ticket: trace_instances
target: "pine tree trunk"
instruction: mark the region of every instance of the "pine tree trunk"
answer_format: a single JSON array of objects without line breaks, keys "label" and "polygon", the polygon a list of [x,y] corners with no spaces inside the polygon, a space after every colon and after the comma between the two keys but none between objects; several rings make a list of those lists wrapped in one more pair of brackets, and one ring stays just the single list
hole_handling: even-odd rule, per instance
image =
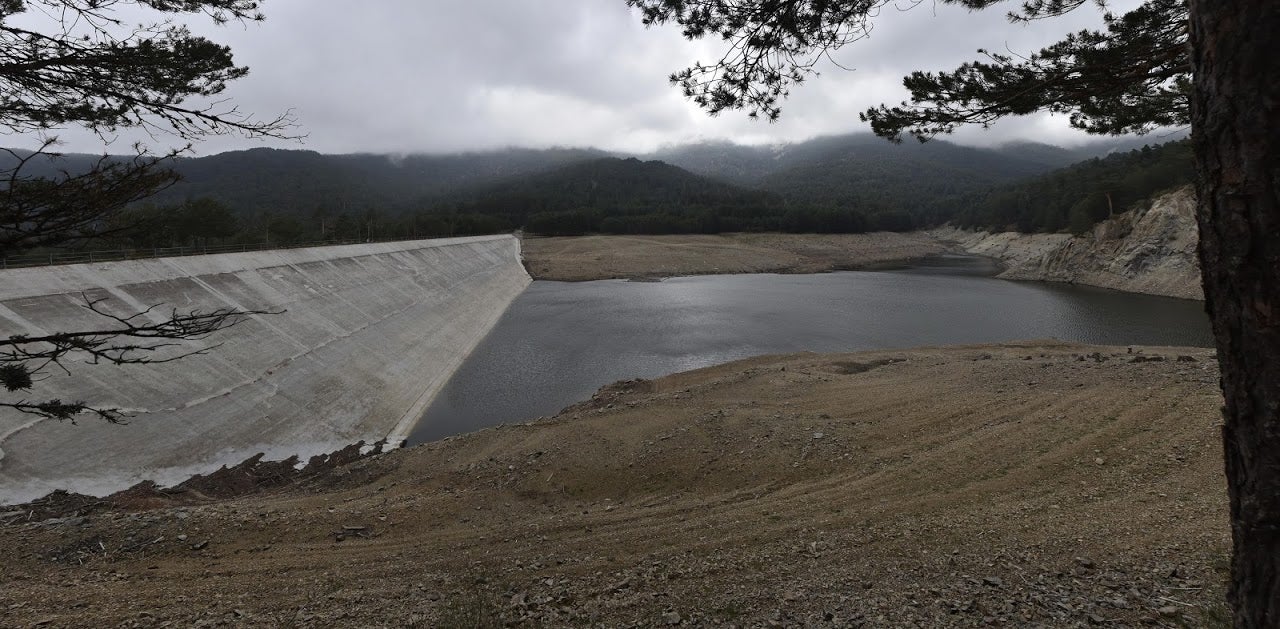
[{"label": "pine tree trunk", "polygon": [[1280,38],[1280,3],[1275,0],[1191,0],[1191,33],[1195,79],[1193,107],[1193,137],[1198,165],[1200,250],[1206,300],[1217,343],[1225,405],[1224,445],[1234,547],[1230,596],[1237,628],[1280,628]]}]

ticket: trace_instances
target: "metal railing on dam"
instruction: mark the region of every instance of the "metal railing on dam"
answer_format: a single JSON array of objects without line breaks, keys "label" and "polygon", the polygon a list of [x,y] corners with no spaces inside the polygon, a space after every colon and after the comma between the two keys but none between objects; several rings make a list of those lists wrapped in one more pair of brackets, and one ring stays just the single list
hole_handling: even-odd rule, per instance
[{"label": "metal railing on dam", "polygon": [[31,499],[57,488],[98,495],[147,479],[166,484],[265,452],[271,459],[325,453],[360,440],[372,442],[404,433],[530,280],[520,261],[519,241],[511,235],[280,249],[10,269],[0,273],[0,336],[101,327],[101,317],[83,307],[84,298],[100,299],[112,314],[128,315],[160,303],[183,311],[225,308],[283,313],[251,316],[236,326],[174,351],[210,347],[210,352],[165,364],[113,366],[69,363],[72,373],[54,373],[23,397],[33,400],[74,399],[128,411],[131,416],[123,427],[85,417],[75,425],[8,412],[0,415],[0,503]]}]

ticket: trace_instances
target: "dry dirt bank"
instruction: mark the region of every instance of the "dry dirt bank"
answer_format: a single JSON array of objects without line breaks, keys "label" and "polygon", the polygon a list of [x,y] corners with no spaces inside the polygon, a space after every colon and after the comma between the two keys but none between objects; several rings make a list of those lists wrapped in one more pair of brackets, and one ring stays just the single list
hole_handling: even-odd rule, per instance
[{"label": "dry dirt bank", "polygon": [[1229,535],[1220,455],[1215,361],[1207,350],[1097,347],[1046,342],[991,346],[759,358],[648,381],[621,383],[549,420],[492,429],[360,461],[291,488],[250,498],[135,513],[109,511],[37,525],[7,513],[0,537],[6,558],[0,595],[0,626],[501,626],[871,626],[1219,626]]},{"label": "dry dirt bank", "polygon": [[604,236],[529,238],[523,239],[523,257],[531,276],[543,280],[580,281],[602,279],[748,273],[809,273],[857,269],[944,253],[954,248],[924,234],[882,232],[869,234],[749,234],[642,236]]}]

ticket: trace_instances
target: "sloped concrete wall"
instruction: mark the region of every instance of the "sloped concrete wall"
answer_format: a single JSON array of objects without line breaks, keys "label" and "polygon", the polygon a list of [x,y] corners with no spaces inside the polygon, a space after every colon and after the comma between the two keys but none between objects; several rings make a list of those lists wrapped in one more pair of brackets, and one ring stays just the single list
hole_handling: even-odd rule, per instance
[{"label": "sloped concrete wall", "polygon": [[75,425],[0,410],[0,503],[28,499],[58,488],[101,495],[146,478],[167,484],[264,451],[272,458],[327,452],[358,440],[402,439],[433,397],[530,280],[519,260],[519,242],[511,235],[239,253],[0,271],[0,336],[102,328],[112,322],[83,308],[84,298],[102,298],[114,314],[130,314],[161,303],[159,312],[226,307],[287,312],[254,317],[183,350],[218,344],[210,353],[165,364],[139,366],[73,365],[71,375],[54,374],[26,399],[79,399],[132,412],[128,425],[119,426],[86,417]]}]

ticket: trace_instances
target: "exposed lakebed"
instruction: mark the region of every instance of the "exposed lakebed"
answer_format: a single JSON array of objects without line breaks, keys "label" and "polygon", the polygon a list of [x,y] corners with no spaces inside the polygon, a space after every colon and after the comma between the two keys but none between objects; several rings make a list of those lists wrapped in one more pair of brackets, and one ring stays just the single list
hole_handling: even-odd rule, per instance
[{"label": "exposed lakebed", "polygon": [[564,407],[587,398],[601,386],[617,380],[654,377],[757,355],[803,351],[828,352],[1052,338],[1083,343],[1187,346],[1212,346],[1212,336],[1202,303],[1077,286],[993,279],[990,262],[983,258],[948,256],[900,270],[802,275],[734,275],[669,278],[657,283],[611,280],[574,283],[537,281],[515,300],[488,337],[472,353],[427,410],[407,442],[413,444],[500,424],[520,422],[558,412]]}]

